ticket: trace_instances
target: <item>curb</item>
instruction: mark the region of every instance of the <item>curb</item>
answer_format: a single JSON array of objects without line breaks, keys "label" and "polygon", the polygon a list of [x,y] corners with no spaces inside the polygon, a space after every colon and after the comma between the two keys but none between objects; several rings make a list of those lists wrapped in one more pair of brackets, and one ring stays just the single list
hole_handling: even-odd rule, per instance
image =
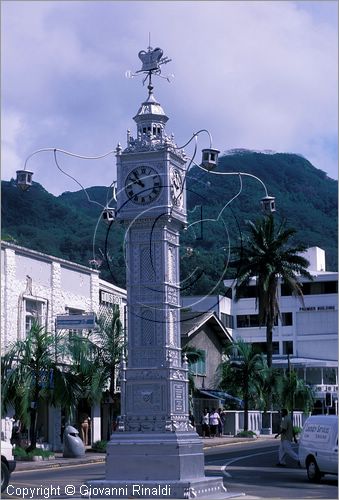
[{"label": "curb", "polygon": [[[34,462],[17,461],[15,472],[22,472],[43,469],[53,469],[65,467],[70,467],[76,465],[81,465],[99,463],[105,463],[106,459],[106,454],[104,453],[91,457],[92,452],[88,452],[85,457],[77,458],[70,458],[56,457],[55,460]],[[203,450],[205,451],[212,448],[217,448],[226,447],[232,445],[239,445],[252,442],[259,442],[262,438],[255,439],[251,438],[220,438],[220,440],[225,440],[215,443],[203,443]],[[267,441],[267,438],[263,438],[262,441]]]},{"label": "curb", "polygon": [[45,461],[32,463],[26,462],[17,462],[15,472],[22,472],[34,470],[45,469],[53,469],[57,468],[68,467],[76,465],[82,465],[94,463],[105,463],[106,459],[106,453],[101,457],[86,458],[72,459],[61,459],[66,461],[64,462],[57,458],[53,461]]}]

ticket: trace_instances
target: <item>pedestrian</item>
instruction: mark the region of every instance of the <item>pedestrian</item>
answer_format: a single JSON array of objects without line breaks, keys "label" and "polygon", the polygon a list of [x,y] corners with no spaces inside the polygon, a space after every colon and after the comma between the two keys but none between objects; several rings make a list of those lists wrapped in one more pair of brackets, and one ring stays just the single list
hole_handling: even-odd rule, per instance
[{"label": "pedestrian", "polygon": [[281,414],[282,414],[282,418],[280,426],[280,432],[275,435],[275,439],[281,434],[281,440],[279,450],[279,461],[277,464],[278,467],[286,467],[286,459],[287,455],[288,455],[299,463],[299,458],[297,454],[292,448],[292,440],[297,444],[297,440],[294,432],[291,418],[288,414],[288,412],[286,409],[282,409]]},{"label": "pedestrian", "polygon": [[207,408],[205,408],[202,415],[201,419],[202,431],[202,437],[208,437],[210,436],[209,419],[209,413]]},{"label": "pedestrian", "polygon": [[85,446],[89,445],[88,444],[89,430],[90,422],[90,418],[87,413],[83,413],[81,416],[80,420],[81,426],[81,437],[83,441]]},{"label": "pedestrian", "polygon": [[219,408],[218,411],[220,419],[218,423],[218,436],[221,437],[222,437],[223,434],[223,430],[225,418],[225,412],[221,409],[223,408]]},{"label": "pedestrian", "polygon": [[11,437],[10,441],[12,445],[14,445],[18,447],[20,447],[21,443],[21,423],[19,418],[15,415],[13,415],[13,423],[12,428]]},{"label": "pedestrian", "polygon": [[194,416],[192,412],[189,412],[189,421],[191,426],[194,427],[195,427],[195,420]]},{"label": "pedestrian", "polygon": [[220,418],[219,414],[216,409],[213,409],[209,415],[209,417],[210,433],[211,437],[216,437],[218,432],[218,428],[220,420]]}]

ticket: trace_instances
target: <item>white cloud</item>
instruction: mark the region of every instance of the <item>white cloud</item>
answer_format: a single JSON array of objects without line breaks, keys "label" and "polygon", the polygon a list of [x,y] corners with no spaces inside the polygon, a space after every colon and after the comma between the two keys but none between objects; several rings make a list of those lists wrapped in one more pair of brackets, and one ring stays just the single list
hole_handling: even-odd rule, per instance
[{"label": "white cloud", "polygon": [[20,149],[20,138],[25,136],[27,132],[24,117],[15,111],[2,112],[2,122],[6,124],[2,129],[2,144],[1,153],[2,175],[3,180],[4,179],[16,178],[16,170],[22,168]]},{"label": "white cloud", "polygon": [[[2,4],[2,99],[4,114],[3,129],[7,128],[8,109],[23,120],[26,126],[18,128],[10,146],[7,140],[3,146],[5,163],[22,160],[35,149],[54,146],[89,155],[99,154],[114,148],[117,142],[124,142],[126,128],[134,129],[132,119],[140,103],[146,97],[146,89],[141,87],[141,79],[127,80],[123,76],[127,69],[139,70],[138,51],[147,47],[150,30],[153,46],[161,46],[173,62],[163,67],[163,74],[175,73],[175,81],[170,85],[159,79],[155,82],[155,92],[170,118],[168,129],[174,131],[178,142],[185,142],[193,131],[207,127],[213,135],[215,145],[222,150],[239,147],[285,151],[301,153],[333,177],[337,176],[337,42],[336,2],[319,1],[312,2],[270,1],[188,2],[149,1],[129,2],[30,2],[6,2]],[[110,184],[114,171],[112,159],[110,164],[97,165],[92,169],[76,162],[66,164],[85,185]],[[77,185],[65,187],[63,178],[48,173],[52,160],[45,155],[42,159],[34,158],[35,178],[53,193],[68,189],[77,189]],[[17,167],[5,165],[3,175]]]}]

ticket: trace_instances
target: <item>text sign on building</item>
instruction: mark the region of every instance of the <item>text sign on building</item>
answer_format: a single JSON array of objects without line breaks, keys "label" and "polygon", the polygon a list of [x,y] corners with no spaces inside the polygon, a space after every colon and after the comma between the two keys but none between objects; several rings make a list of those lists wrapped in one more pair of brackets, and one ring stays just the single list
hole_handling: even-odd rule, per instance
[{"label": "text sign on building", "polygon": [[58,315],[56,318],[56,329],[92,329],[96,327],[95,321],[96,317],[94,313],[92,313],[85,315]]}]

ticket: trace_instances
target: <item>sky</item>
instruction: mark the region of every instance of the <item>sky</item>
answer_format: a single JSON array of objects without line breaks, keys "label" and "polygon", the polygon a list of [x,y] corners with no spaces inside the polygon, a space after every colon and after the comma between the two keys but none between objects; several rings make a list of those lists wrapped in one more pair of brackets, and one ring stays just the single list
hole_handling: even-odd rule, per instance
[{"label": "sky", "polygon": [[[169,118],[166,131],[173,134],[178,145],[186,143],[195,131],[206,128],[213,137],[213,146],[222,151],[238,148],[297,153],[303,155],[316,167],[326,172],[329,177],[337,179],[338,161],[338,7],[337,1],[127,1],[17,1],[1,0],[1,93],[2,129],[1,178],[6,181],[16,176],[15,171],[23,168],[27,158],[39,149],[57,148],[85,156],[100,156],[114,150],[119,142],[125,148],[127,128],[135,135],[134,115],[147,96],[147,88],[142,86],[142,77],[126,79],[126,70],[134,72],[142,68],[137,53],[148,48],[150,32],[152,48],[161,47],[171,62],[161,67],[163,76],[174,75],[169,82],[160,78],[154,79],[154,93]],[[77,182],[57,170],[51,150],[32,155],[25,166],[34,172],[34,180],[56,195],[66,191],[78,191],[80,186],[109,185],[116,179],[115,158],[113,153],[99,160],[85,160],[58,154],[59,166]],[[199,149],[209,146],[207,134],[200,134],[198,144]]]}]

